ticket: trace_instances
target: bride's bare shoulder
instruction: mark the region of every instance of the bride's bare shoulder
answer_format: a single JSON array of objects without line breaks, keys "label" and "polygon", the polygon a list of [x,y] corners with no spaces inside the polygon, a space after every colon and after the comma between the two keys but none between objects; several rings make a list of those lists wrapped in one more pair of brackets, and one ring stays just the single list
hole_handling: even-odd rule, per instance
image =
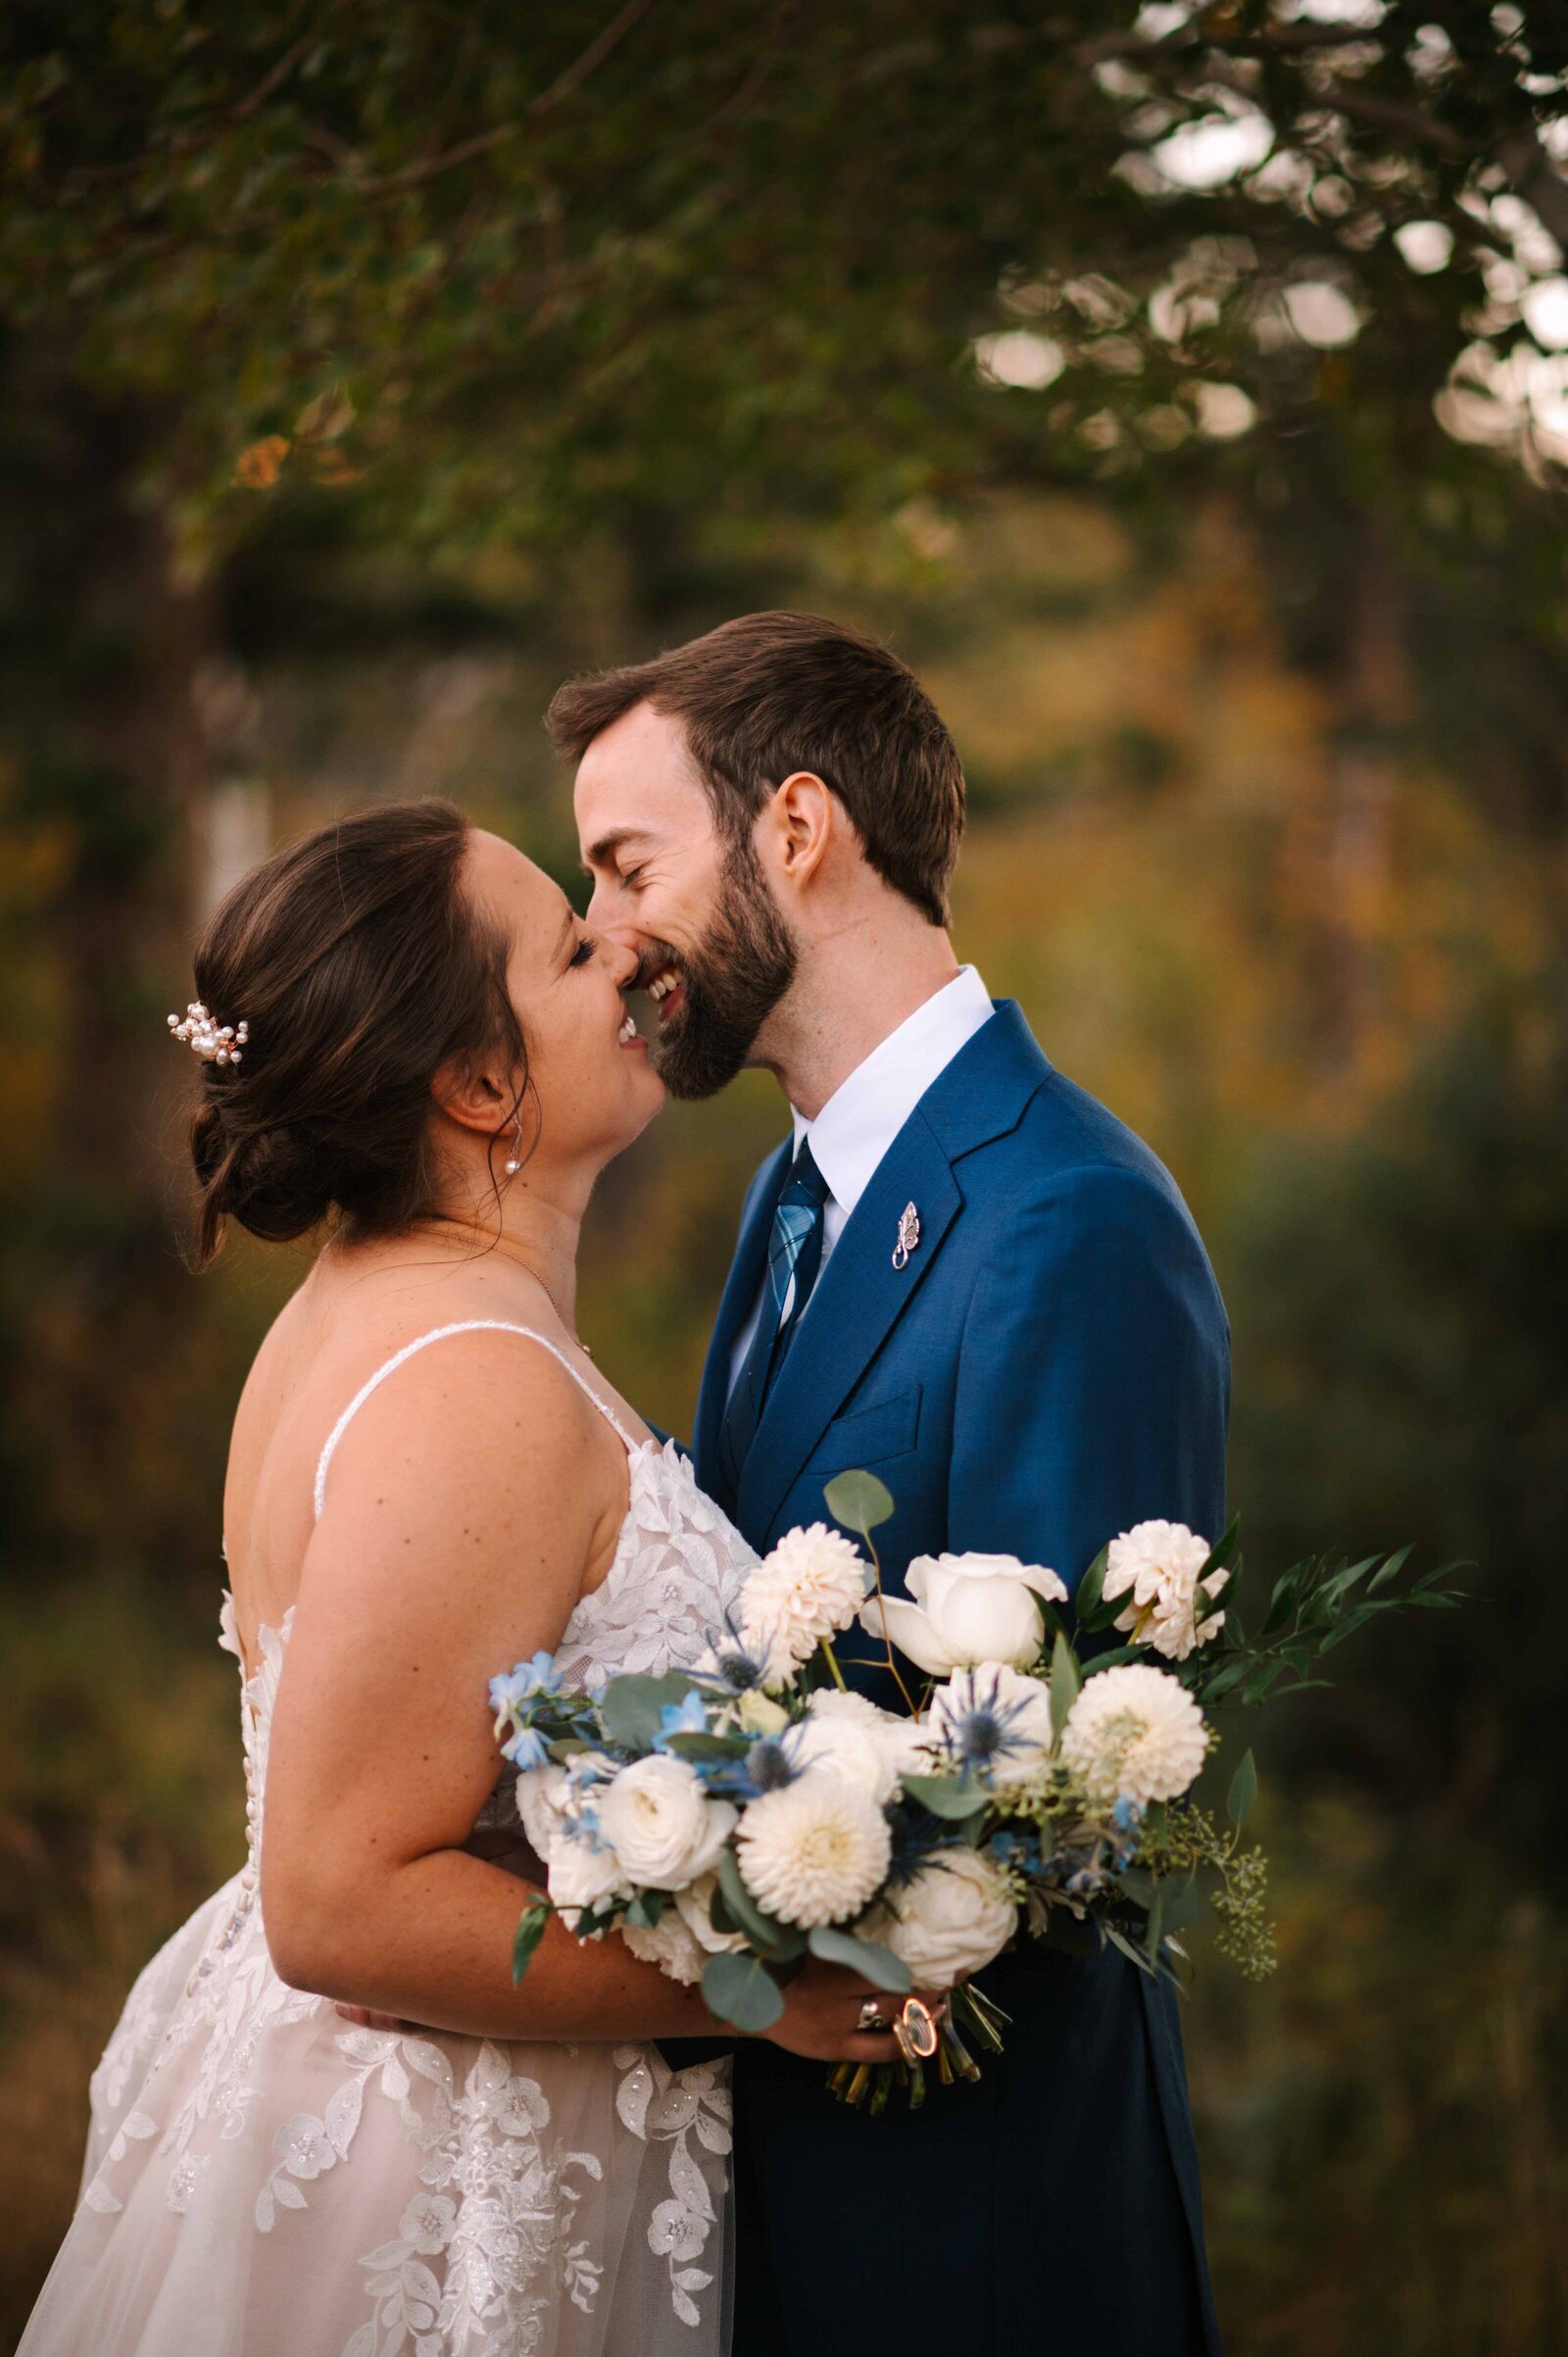
[{"label": "bride's bare shoulder", "polygon": [[[260,1498],[298,1497],[313,1485],[320,1451],[342,1412],[375,1375],[409,1352],[357,1414],[381,1449],[419,1450],[433,1420],[445,1428],[486,1429],[499,1421],[537,1436],[541,1445],[597,1453],[605,1422],[563,1362],[537,1344],[487,1328],[517,1325],[561,1347],[543,1289],[513,1272],[365,1248],[352,1256],[324,1254],[278,1313],[257,1352],[235,1415],[226,1519],[249,1521]],[[345,1432],[340,1450],[344,1481],[361,1451]],[[415,1349],[438,1333],[440,1343]],[[449,1327],[472,1329],[446,1337]]]}]

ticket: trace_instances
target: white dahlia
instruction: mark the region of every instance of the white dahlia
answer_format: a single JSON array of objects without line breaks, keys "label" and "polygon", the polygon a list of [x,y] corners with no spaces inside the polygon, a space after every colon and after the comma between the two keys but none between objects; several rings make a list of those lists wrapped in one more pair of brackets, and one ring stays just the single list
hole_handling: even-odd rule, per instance
[{"label": "white dahlia", "polygon": [[865,1792],[822,1767],[759,1796],[744,1809],[737,1834],[738,1857],[743,1879],[761,1906],[778,1920],[808,1928],[837,1923],[860,1910],[884,1879],[890,1862],[891,1839],[884,1813]]},{"label": "white dahlia", "polygon": [[1198,1583],[1211,1552],[1208,1542],[1182,1524],[1155,1519],[1141,1523],[1109,1543],[1102,1593],[1107,1601],[1125,1596],[1130,1599],[1114,1625],[1140,1644],[1148,1644],[1169,1659],[1181,1660],[1220,1632],[1225,1616],[1223,1612],[1204,1615],[1206,1605],[1230,1580],[1228,1569],[1211,1573],[1200,1594]]},{"label": "white dahlia", "polygon": [[1098,1803],[1123,1798],[1145,1804],[1176,1798],[1186,1792],[1200,1770],[1207,1751],[1207,1729],[1197,1701],[1171,1674],[1147,1664],[1122,1664],[1088,1677],[1067,1717],[1061,1740],[1061,1758]]},{"label": "white dahlia", "polygon": [[748,1576],[740,1600],[741,1639],[747,1652],[767,1663],[767,1684],[788,1683],[820,1643],[850,1626],[864,1596],[868,1566],[848,1538],[820,1523],[789,1531]]}]

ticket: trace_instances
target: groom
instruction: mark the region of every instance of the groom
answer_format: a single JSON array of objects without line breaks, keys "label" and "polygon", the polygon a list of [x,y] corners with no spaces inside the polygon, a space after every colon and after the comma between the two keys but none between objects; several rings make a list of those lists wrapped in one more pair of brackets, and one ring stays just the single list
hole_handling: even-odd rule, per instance
[{"label": "groom", "polygon": [[[915,1554],[978,1548],[1051,1565],[1072,1588],[1105,1541],[1144,1517],[1179,1519],[1213,1538],[1222,1527],[1229,1336],[1212,1273],[1176,1186],[1150,1151],[1045,1058],[1015,1003],[993,1001],[948,941],[948,893],[964,819],[964,780],[950,733],[909,670],[885,649],[822,618],[776,612],[748,615],[649,663],[567,683],[549,711],[554,742],[577,761],[576,810],[597,929],[636,951],[659,1012],[656,1064],[675,1096],[710,1096],[750,1063],[773,1071],[792,1109],[792,1132],[753,1179],[702,1385],[696,1441],[697,1473],[758,1549],[823,1514],[822,1485],[846,1467],[874,1470],[897,1501],[878,1544],[893,1592]],[[991,2357],[1083,2347],[1105,2357],[1198,2357],[1217,2350],[1175,1997],[1115,1951],[1081,1959],[1026,1945],[983,1975],[1012,2022],[979,2084],[933,2088],[922,2111],[869,2118],[831,2099],[821,2070],[760,2040],[737,2052],[738,2357],[904,2357],[914,2347]]]}]

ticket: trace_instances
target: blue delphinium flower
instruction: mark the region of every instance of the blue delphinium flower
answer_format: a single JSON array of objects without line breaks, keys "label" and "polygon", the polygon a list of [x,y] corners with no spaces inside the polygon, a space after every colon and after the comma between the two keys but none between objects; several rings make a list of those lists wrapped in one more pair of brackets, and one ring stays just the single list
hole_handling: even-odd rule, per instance
[{"label": "blue delphinium flower", "polygon": [[545,1765],[550,1757],[546,1739],[532,1726],[522,1726],[501,1747],[502,1755],[523,1772]]},{"label": "blue delphinium flower", "polygon": [[517,1664],[511,1672],[497,1675],[489,1682],[489,1696],[499,1726],[532,1699],[559,1694],[563,1690],[563,1679],[556,1669],[554,1654],[541,1649],[529,1661]]},{"label": "blue delphinium flower", "polygon": [[989,1847],[997,1862],[1004,1868],[1015,1868],[1028,1875],[1036,1875],[1041,1871],[1042,1861],[1039,1835],[1032,1830],[1026,1831],[1004,1828],[992,1837]]},{"label": "blue delphinium flower", "polygon": [[679,1705],[665,1704],[662,1709],[660,1730],[653,1739],[653,1748],[657,1751],[668,1751],[671,1738],[691,1734],[706,1734],[708,1730],[706,1707],[701,1694],[694,1689],[689,1691]]}]

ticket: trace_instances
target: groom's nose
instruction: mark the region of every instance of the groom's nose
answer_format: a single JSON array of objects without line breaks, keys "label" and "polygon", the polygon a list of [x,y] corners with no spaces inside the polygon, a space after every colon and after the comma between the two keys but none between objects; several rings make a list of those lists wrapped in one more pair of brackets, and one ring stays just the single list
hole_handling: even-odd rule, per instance
[{"label": "groom's nose", "polygon": [[601,880],[596,883],[583,919],[590,930],[606,943],[627,952],[635,962],[644,937],[628,922],[623,908],[617,911],[616,903],[619,897],[615,887]]}]

